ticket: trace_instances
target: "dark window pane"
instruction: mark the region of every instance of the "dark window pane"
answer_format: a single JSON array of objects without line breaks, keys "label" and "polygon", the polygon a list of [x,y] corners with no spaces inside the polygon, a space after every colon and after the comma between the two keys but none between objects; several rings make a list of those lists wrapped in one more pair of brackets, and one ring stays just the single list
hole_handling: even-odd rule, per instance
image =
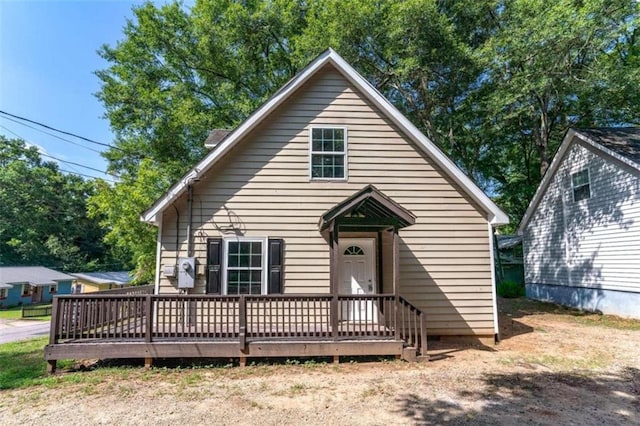
[{"label": "dark window pane", "polygon": [[319,166],[313,166],[312,169],[312,176],[313,178],[317,178],[322,177],[322,168]]},{"label": "dark window pane", "polygon": [[318,152],[322,151],[322,147],[323,145],[321,140],[313,140],[312,143],[312,151],[317,152]]},{"label": "dark window pane", "polygon": [[584,185],[589,183],[589,174],[587,169],[584,169],[579,172],[572,174],[572,183],[574,187],[574,188],[579,186]]},{"label": "dark window pane", "polygon": [[334,151],[336,152],[340,152],[344,151],[344,144],[343,140],[335,140],[334,143]]},{"label": "dark window pane", "polygon": [[322,129],[317,128],[313,128],[315,129],[312,129],[312,139],[315,140],[321,140],[322,138]]},{"label": "dark window pane", "polygon": [[261,254],[262,252],[262,243],[260,242],[252,242],[251,245],[251,253],[254,254]]},{"label": "dark window pane", "polygon": [[334,139],[337,141],[343,141],[344,139],[344,129],[338,128],[334,130]]},{"label": "dark window pane", "polygon": [[333,138],[333,129],[329,128],[325,128],[324,130],[323,128],[323,139],[326,140],[332,140]]},{"label": "dark window pane", "polygon": [[258,267],[258,268],[262,266],[262,256],[259,254],[253,254],[251,257],[251,267]]},{"label": "dark window pane", "polygon": [[252,283],[250,287],[250,294],[261,294],[261,284],[259,283]]},{"label": "dark window pane", "polygon": [[230,241],[228,247],[229,255],[238,253],[238,249],[239,243],[234,241]]},{"label": "dark window pane", "polygon": [[317,166],[321,165],[323,160],[323,156],[321,155],[313,155],[312,158],[312,166]]},{"label": "dark window pane", "polygon": [[326,152],[331,152],[334,150],[333,147],[333,142],[330,138],[329,140],[325,140],[323,143],[323,151]]},{"label": "dark window pane", "polygon": [[335,155],[337,156],[333,156],[334,160],[334,165],[337,166],[344,166],[344,156],[340,155],[340,156]]},{"label": "dark window pane", "polygon": [[579,201],[590,198],[590,185],[584,185],[577,188],[573,190],[574,197],[574,201]]}]

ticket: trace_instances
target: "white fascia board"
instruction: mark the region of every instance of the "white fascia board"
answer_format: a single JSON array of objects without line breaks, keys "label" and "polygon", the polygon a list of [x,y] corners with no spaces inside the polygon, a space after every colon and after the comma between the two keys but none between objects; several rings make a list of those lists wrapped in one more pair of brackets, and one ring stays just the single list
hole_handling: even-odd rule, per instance
[{"label": "white fascia board", "polygon": [[574,129],[569,129],[564,138],[553,159],[551,164],[545,173],[522,219],[521,220],[517,230],[517,235],[523,235],[524,230],[540,201],[557,170],[576,133]]},{"label": "white fascia board", "polygon": [[497,225],[510,223],[508,216],[494,204],[492,200],[463,173],[442,151],[421,132],[377,90],[340,56],[332,49],[328,49],[311,63],[299,74],[291,80],[216,147],[182,179],[175,185],[145,213],[141,217],[142,221],[157,225],[159,222],[157,216],[185,190],[189,183],[189,178],[195,179],[202,173],[206,172],[216,161],[226,153],[240,140],[253,129],[269,114],[326,64],[330,62],[352,83],[357,87],[396,124],[402,129],[479,204],[489,213],[488,219],[491,224]]},{"label": "white fascia board", "polygon": [[156,225],[159,223],[157,215],[182,194],[188,185],[190,177],[195,180],[200,174],[205,172],[221,157],[226,153],[240,140],[254,128],[269,114],[320,69],[333,55],[337,55],[333,50],[329,49],[322,54],[299,74],[283,86],[274,96],[269,99],[223,141],[219,144],[202,160],[147,211],[141,217],[142,221]]},{"label": "white fascia board", "polygon": [[363,77],[341,57],[332,51],[332,58],[338,69],[344,72],[346,77],[364,93],[397,125],[402,129],[441,167],[479,204],[489,213],[489,222],[494,225],[509,224],[509,217],[466,175],[430,140],[418,129],[387,99],[369,82]]}]

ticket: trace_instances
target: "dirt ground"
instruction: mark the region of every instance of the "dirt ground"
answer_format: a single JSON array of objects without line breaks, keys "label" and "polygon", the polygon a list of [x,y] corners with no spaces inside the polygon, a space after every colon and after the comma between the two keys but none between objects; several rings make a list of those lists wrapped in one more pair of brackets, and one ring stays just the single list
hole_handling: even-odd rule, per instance
[{"label": "dirt ground", "polygon": [[637,323],[602,320],[596,315],[585,315],[520,300],[501,302],[501,343],[495,346],[467,345],[449,341],[430,342],[431,362],[413,364],[392,360],[345,362],[338,365],[296,359],[282,364],[262,363],[244,368],[223,366],[200,368],[108,368],[101,367],[78,373],[61,373],[71,380],[22,389],[0,392],[0,424],[15,425],[38,424],[91,425],[122,424],[186,425],[197,424],[288,424],[371,425],[394,424],[615,425],[640,425],[640,331]]}]

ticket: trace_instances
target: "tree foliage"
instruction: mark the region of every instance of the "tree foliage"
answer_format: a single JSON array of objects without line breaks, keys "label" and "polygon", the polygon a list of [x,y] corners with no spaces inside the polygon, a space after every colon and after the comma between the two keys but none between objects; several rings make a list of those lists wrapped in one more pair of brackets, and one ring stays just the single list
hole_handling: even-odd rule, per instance
[{"label": "tree foliage", "polygon": [[94,183],[73,175],[60,173],[56,163],[43,161],[37,149],[18,139],[10,139],[0,136],[0,265],[44,265],[68,271],[89,271],[104,267],[122,268],[122,263],[103,241],[104,232],[97,222],[88,216],[86,206],[87,199],[96,192]]},{"label": "tree foliage", "polygon": [[[103,85],[99,95],[116,136],[117,148],[107,152],[111,170],[125,176],[116,187],[102,187],[101,196],[110,195],[105,222],[111,224],[113,238],[130,247],[135,243],[128,235],[141,225],[118,221],[118,212],[126,210],[141,212],[150,205],[139,193],[146,191],[146,198],[156,197],[204,155],[203,141],[212,128],[233,128],[320,52],[332,46],[397,106],[421,130],[439,146],[518,223],[558,144],[569,127],[637,124],[640,81],[638,33],[639,2],[628,0],[511,0],[248,0],[200,0],[191,9],[177,3],[158,6],[148,3],[134,9],[135,18],[127,24],[122,41],[114,46],[104,46],[100,53],[111,65],[98,73]],[[154,176],[162,183],[145,189],[149,176]],[[145,243],[148,256],[152,253],[151,243]],[[140,234],[151,240],[152,232]]]}]

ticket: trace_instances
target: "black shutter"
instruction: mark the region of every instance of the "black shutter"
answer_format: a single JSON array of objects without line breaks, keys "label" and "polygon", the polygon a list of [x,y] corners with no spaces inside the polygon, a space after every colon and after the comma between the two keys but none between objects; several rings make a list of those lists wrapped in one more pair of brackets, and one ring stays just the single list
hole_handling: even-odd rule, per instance
[{"label": "black shutter", "polygon": [[268,239],[268,294],[281,294],[283,291],[283,252],[284,240],[280,239]]},{"label": "black shutter", "polygon": [[220,238],[208,238],[207,241],[207,293],[212,294],[221,294],[221,270],[223,250],[223,240]]}]

